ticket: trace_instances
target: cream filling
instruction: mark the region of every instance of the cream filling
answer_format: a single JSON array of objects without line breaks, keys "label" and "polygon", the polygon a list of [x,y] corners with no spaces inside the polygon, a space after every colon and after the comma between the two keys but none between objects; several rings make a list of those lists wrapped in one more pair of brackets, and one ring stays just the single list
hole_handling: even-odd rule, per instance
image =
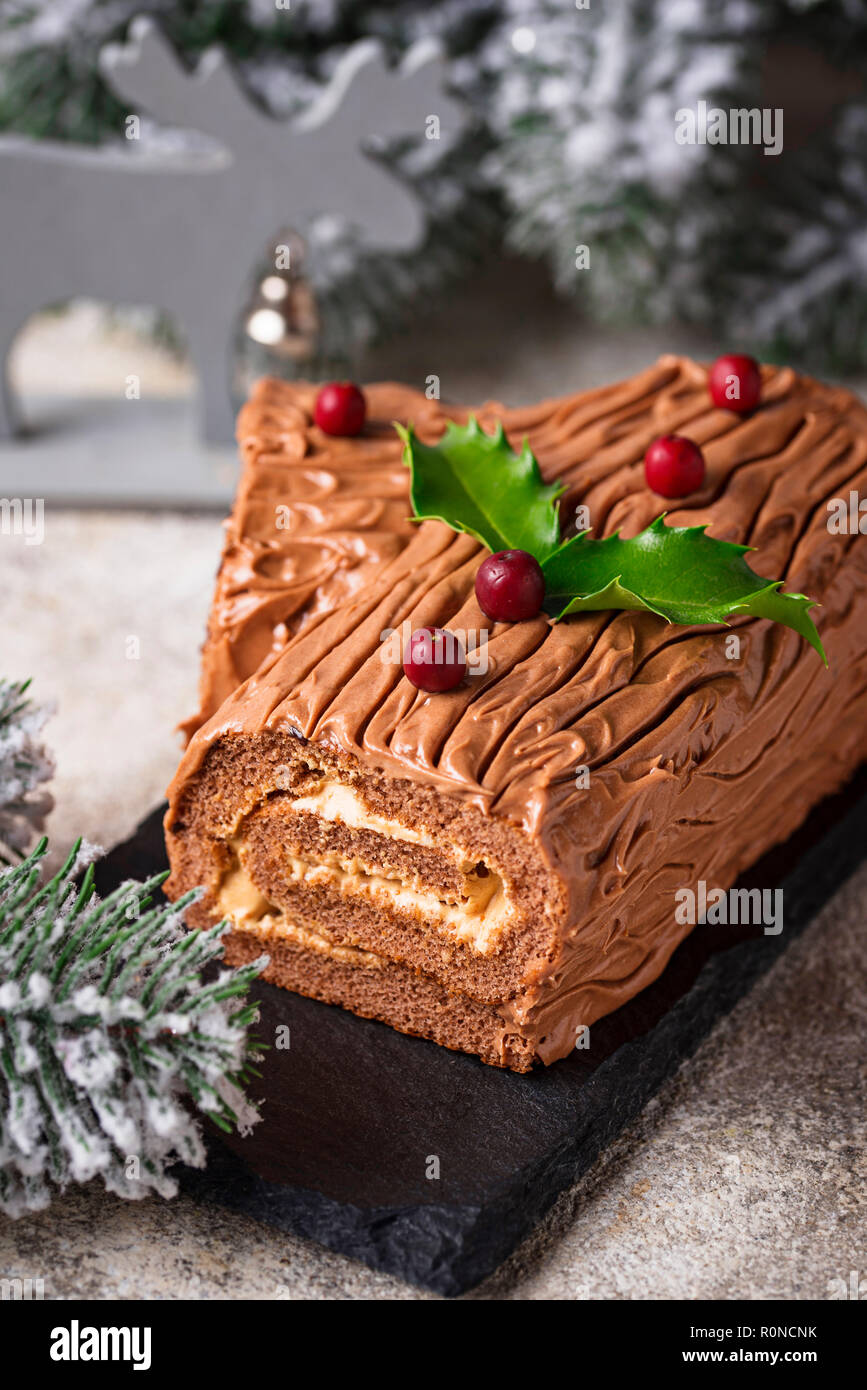
[{"label": "cream filling", "polygon": [[[361,896],[375,905],[424,919],[484,955],[495,949],[504,929],[515,916],[502,880],[495,872],[478,873],[477,864],[456,846],[448,846],[463,877],[459,902],[443,899],[430,890],[383,873],[355,856],[347,857],[328,852],[315,862],[287,853],[287,868],[291,882],[333,887],[342,894]],[[355,789],[326,776],[312,793],[293,799],[291,810],[314,815],[323,820],[377,833],[395,841],[411,842],[445,851],[446,847],[428,831],[412,828],[370,811]]]},{"label": "cream filling", "polygon": [[[345,897],[359,897],[381,909],[396,911],[427,922],[451,938],[467,944],[482,955],[493,951],[515,915],[501,878],[491,871],[483,878],[466,876],[463,885],[466,895],[459,903],[449,902],[432,891],[412,887],[402,880],[361,865],[357,859],[342,860],[337,854],[328,855],[328,862],[313,862],[287,852],[285,861],[288,881],[296,884],[331,887]],[[220,912],[244,930],[268,920],[272,929],[296,936],[308,930],[292,923],[258,889],[243,864],[244,842],[238,838],[228,841],[236,859],[236,867],[226,873],[216,894]],[[356,952],[356,948],[334,948]]]},{"label": "cream filling", "polygon": [[332,942],[319,934],[292,921],[280,910],[263,896],[246,870],[239,865],[225,876],[217,895],[217,904],[220,914],[229,919],[237,928],[266,940],[270,937],[288,938],[295,941],[304,948],[332,958],[349,965],[380,969],[387,963],[384,959],[372,952]]},{"label": "cream filling", "polygon": [[295,883],[333,887],[344,896],[358,896],[382,908],[425,919],[454,938],[468,944],[479,953],[487,954],[495,948],[503,931],[513,918],[513,912],[501,879],[492,873],[480,883],[486,900],[481,902],[470,899],[460,905],[443,900],[434,893],[410,887],[400,879],[346,865],[315,863],[287,854],[288,877]]},{"label": "cream filling", "polygon": [[[416,875],[409,878],[387,872],[356,854],[348,855],[326,850],[321,852],[314,861],[287,851],[287,857],[292,881],[297,882],[303,876],[306,881],[326,883],[329,879],[324,875],[319,879],[310,879],[310,872],[321,869],[329,873],[367,885],[375,880],[401,887],[433,902],[450,903],[470,917],[478,916],[486,911],[502,886],[499,876],[487,870],[482,877],[475,868],[469,870],[465,864],[458,894],[446,890],[443,898],[426,886],[423,879]],[[241,840],[235,839],[231,843],[236,855],[240,853]]]},{"label": "cream filling", "polygon": [[437,842],[429,832],[407,827],[400,823],[371,812],[354,789],[332,779],[324,778],[314,793],[293,799],[292,809],[313,814],[326,821],[342,823],[350,828],[370,830],[392,839],[406,841],[434,848]]}]

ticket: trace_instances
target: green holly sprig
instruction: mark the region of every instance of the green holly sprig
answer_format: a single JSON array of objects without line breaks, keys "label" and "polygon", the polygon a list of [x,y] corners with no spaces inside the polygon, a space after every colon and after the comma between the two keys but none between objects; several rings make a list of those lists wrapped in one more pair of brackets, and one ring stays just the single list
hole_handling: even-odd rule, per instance
[{"label": "green holly sprig", "polygon": [[662,514],[636,537],[624,541],[618,534],[596,540],[588,530],[564,540],[560,536],[559,499],[566,489],[564,484],[545,484],[527,440],[518,454],[510,447],[501,423],[489,436],[472,416],[464,427],[451,422],[437,445],[423,444],[410,426],[394,425],[404,443],[404,460],[411,472],[410,497],[416,519],[436,519],[473,537],[493,552],[516,549],[531,553],[541,566],[546,587],[545,609],[555,622],[584,610],[645,610],[676,624],[725,623],[733,614],[767,618],[792,628],[814,648],[827,666],[825,651],[809,612],[816,602],[803,595],[780,593],[782,581],[765,581],[748,566],[744,557],[752,548],[718,540],[706,535],[706,526],[679,528],[667,525]]}]

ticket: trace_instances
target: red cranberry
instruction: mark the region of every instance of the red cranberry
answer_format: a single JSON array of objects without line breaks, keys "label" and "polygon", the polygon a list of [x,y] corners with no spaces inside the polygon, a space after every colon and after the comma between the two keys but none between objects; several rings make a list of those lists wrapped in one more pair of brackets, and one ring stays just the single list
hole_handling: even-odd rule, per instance
[{"label": "red cranberry", "polygon": [[448,630],[434,627],[423,627],[412,632],[404,652],[404,672],[411,683],[419,689],[432,693],[447,691],[459,685],[466,675],[467,665],[464,649],[456,635]]},{"label": "red cranberry", "polygon": [[363,392],[352,382],[331,382],[322,387],[317,396],[314,408],[314,421],[324,433],[334,436],[354,436],[360,433],[365,423],[366,404]]},{"label": "red cranberry", "polygon": [[719,408],[741,413],[749,412],[758,404],[761,393],[761,375],[759,365],[751,356],[740,354],[726,354],[718,358],[709,369],[708,383],[711,400]]},{"label": "red cranberry", "polygon": [[682,497],[697,490],[702,486],[705,475],[705,464],[701,450],[692,440],[676,435],[666,435],[655,439],[647,449],[644,460],[645,477],[647,484],[652,490],[669,499]]},{"label": "red cranberry", "polygon": [[541,567],[532,555],[522,550],[508,550],[492,554],[484,561],[477,572],[475,583],[476,597],[483,612],[494,621],[513,622],[536,617],[544,601],[545,585]]}]

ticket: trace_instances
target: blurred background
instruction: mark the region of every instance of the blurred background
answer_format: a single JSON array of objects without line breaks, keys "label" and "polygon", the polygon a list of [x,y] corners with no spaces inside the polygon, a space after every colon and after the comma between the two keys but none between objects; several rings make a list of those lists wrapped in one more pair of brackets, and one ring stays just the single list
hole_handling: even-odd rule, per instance
[{"label": "blurred background", "polygon": [[[315,376],[366,372],[369,352],[400,328],[427,329],[432,301],[455,308],[495,277],[488,314],[501,312],[511,298],[538,304],[539,319],[524,320],[518,354],[550,327],[551,301],[574,311],[584,352],[596,341],[589,325],[691,327],[770,359],[794,360],[823,372],[856,373],[867,360],[867,175],[865,171],[867,6],[862,0],[622,0],[617,5],[566,0],[245,0],[169,3],[140,0],[4,0],[0,7],[0,131],[46,140],[123,145],[129,105],[118,98],[99,67],[100,50],[126,37],[135,15],[153,15],[188,72],[212,44],[222,45],[248,101],[280,123],[308,111],[351,45],[376,37],[396,65],[419,39],[437,37],[447,50],[447,84],[465,104],[466,122],[443,146],[410,129],[370,148],[377,128],[357,132],[371,156],[417,194],[424,230],[417,246],[398,254],[366,245],[342,210],[322,208],[295,243],[292,269],[273,270],[263,244],[249,243],[247,298],[238,304],[238,358],[246,378],[263,372]],[[771,156],[752,143],[677,145],[674,113],[698,105],[785,111],[783,150]],[[146,357],[152,391],[184,391],[184,326],[148,304],[111,307],[103,340],[122,356],[131,333],[170,353],[165,365]],[[79,314],[69,325],[20,344],[13,367],[22,391],[41,390],[53,356],[93,349],[92,360],[75,363],[74,390],[96,389],[100,371],[95,318]],[[141,109],[143,144],[175,150],[197,137],[166,125],[159,110]],[[292,162],[273,171],[285,184],[285,236],[292,237],[295,172]],[[575,267],[578,246],[588,249],[589,265]],[[477,339],[490,331],[480,310]]]}]

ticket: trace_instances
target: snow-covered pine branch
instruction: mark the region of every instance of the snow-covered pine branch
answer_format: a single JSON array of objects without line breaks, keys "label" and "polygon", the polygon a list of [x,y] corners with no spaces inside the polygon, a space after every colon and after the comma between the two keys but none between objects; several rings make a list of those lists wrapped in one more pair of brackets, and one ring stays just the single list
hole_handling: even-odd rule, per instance
[{"label": "snow-covered pine branch", "polygon": [[245,1132],[258,1117],[241,1090],[261,1052],[247,1030],[259,1015],[245,992],[264,964],[264,958],[238,970],[218,969],[203,982],[202,971],[220,956],[223,925],[207,931],[186,931],[182,915],[195,893],[172,905],[152,901],[164,874],[142,882],[127,882],[102,901],[93,890],[92,847],[78,843],[57,875],[41,884],[40,863],[47,847],[44,839],[23,863],[0,874],[0,1209],[13,1216],[48,1206],[54,1189],[100,1176],[108,1189],[127,1198],[140,1198],[152,1190],[169,1198],[178,1186],[167,1170],[176,1161],[203,1167],[206,1155],[195,1109],[223,1128]]},{"label": "snow-covered pine branch", "polygon": [[32,841],[34,832],[42,830],[44,818],[53,805],[52,796],[39,786],[52,778],[55,764],[37,736],[51,711],[30,701],[27,696],[28,682],[16,682],[0,679],[0,864],[17,861]]}]

